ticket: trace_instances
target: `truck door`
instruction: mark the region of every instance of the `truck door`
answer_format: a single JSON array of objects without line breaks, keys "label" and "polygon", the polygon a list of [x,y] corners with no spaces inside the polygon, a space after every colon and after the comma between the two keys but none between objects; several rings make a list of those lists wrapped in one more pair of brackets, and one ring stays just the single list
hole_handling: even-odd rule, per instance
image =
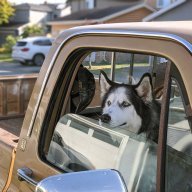
[{"label": "truck door", "polygon": [[[106,34],[99,33],[87,35],[83,34],[79,35],[71,34],[69,39],[65,37],[66,34],[57,39],[48,56],[37,80],[27,111],[19,141],[13,173],[12,182],[8,191],[34,191],[36,183],[49,176],[55,174],[94,169],[106,168],[119,170],[123,176],[127,187],[129,191],[137,191],[140,189],[155,191],[160,191],[156,187],[161,179],[161,174],[156,178],[158,165],[162,170],[163,168],[160,150],[163,139],[160,132],[159,141],[147,140],[145,134],[139,134],[133,130],[126,130],[119,128],[112,130],[108,124],[100,124],[99,118],[102,113],[99,82],[99,76],[100,70],[104,70],[109,78],[115,82],[134,84],[138,82],[143,74],[147,72],[152,74],[153,80],[153,86],[162,85],[161,89],[153,90],[158,92],[156,100],[161,100],[164,96],[162,92],[165,82],[164,78],[158,81],[155,77],[164,77],[167,64],[162,69],[162,74],[158,76],[161,66],[161,58],[165,61],[170,61],[173,57],[178,66],[181,61],[177,55],[175,56],[173,50],[177,51],[184,48],[168,39],[164,41],[160,38],[155,41],[150,37],[139,35],[139,40],[128,33],[124,35],[116,33],[110,34],[110,30]],[[154,55],[157,59],[159,65],[150,62]],[[94,58],[89,63],[90,54],[94,54]],[[189,75],[186,71],[185,77],[185,81],[189,79]],[[161,118],[167,117],[167,114],[161,113]],[[166,106],[165,103],[160,103],[162,108]],[[166,125],[162,124],[159,130],[161,130]],[[185,52],[185,56],[189,57],[188,52]],[[146,174],[151,177],[145,177]],[[135,59],[132,58],[134,53]],[[83,67],[83,71],[79,72]],[[18,172],[20,176],[18,179]]]},{"label": "truck door", "polygon": [[168,85],[166,93],[165,102],[167,101],[167,107],[163,109],[165,114],[167,114],[166,118],[162,119],[162,123],[165,123],[164,131],[162,135],[164,142],[161,150],[163,151],[162,156],[162,164],[161,164],[163,172],[161,176],[161,183],[159,183],[159,189],[166,192],[173,191],[192,191],[192,183],[190,179],[189,179],[192,174],[192,138],[191,130],[192,130],[191,124],[192,120],[192,110],[191,105],[189,101],[189,96],[186,90],[186,84],[184,84],[182,75],[185,75],[172,63],[169,76],[167,76],[167,85]]}]

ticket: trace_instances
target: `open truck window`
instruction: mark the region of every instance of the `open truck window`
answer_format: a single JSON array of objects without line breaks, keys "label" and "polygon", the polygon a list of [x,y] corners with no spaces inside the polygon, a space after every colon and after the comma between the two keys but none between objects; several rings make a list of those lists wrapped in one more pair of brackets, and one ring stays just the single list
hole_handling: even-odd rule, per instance
[{"label": "open truck window", "polygon": [[185,87],[181,78],[177,71],[176,76],[174,72],[170,82],[170,93],[169,110],[167,130],[166,155],[166,165],[165,178],[166,188],[165,188],[167,192],[176,191],[191,191],[191,187],[192,183],[190,177],[192,173],[191,166],[192,168],[192,146],[191,121],[188,108],[189,103]]},{"label": "open truck window", "polygon": [[[107,122],[101,122],[100,118],[102,114],[102,104],[101,91],[99,77],[102,70],[111,81],[116,82],[120,84],[135,85],[139,82],[144,73],[149,73],[151,77],[155,100],[160,103],[162,98],[163,86],[167,60],[161,57],[145,54],[110,51],[93,51],[87,53],[75,64],[79,66],[74,78],[73,83],[69,92],[69,96],[66,109],[61,108],[53,129],[53,136],[47,144],[47,151],[44,155],[44,158],[55,167],[59,168],[62,172],[71,172],[95,169],[102,169],[106,168],[119,170],[123,176],[127,186],[130,191],[136,188],[144,187],[147,190],[150,186],[151,190],[155,190],[157,162],[157,150],[158,142],[147,138],[146,133],[140,133],[132,128],[127,129],[121,126],[111,127]],[[58,95],[62,94],[62,82],[58,81],[61,88],[57,87]],[[151,180],[145,177],[146,172],[151,176]],[[62,107],[61,102],[58,107]],[[53,111],[58,110],[53,108]]]}]

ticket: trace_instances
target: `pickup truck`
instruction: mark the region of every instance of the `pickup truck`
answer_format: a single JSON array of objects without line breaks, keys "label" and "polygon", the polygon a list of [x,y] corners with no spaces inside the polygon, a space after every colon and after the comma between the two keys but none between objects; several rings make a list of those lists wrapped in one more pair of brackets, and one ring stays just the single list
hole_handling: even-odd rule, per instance
[{"label": "pickup truck", "polygon": [[[65,31],[56,38],[45,60],[34,86],[19,135],[5,139],[6,135],[10,134],[11,130],[4,128],[4,132],[0,134],[0,190],[4,192],[59,191],[133,191],[153,192],[192,191],[192,103],[192,22],[152,22],[148,23],[135,23],[107,24],[77,27]],[[102,113],[99,79],[99,74],[102,69],[112,81],[128,84],[136,84],[144,73],[150,73],[152,78],[153,90],[154,97],[161,106],[158,140],[157,142],[147,138],[145,133],[138,133],[131,129],[126,129],[119,127],[112,128],[106,123],[100,123],[100,117]],[[14,121],[9,120],[14,126]]]}]

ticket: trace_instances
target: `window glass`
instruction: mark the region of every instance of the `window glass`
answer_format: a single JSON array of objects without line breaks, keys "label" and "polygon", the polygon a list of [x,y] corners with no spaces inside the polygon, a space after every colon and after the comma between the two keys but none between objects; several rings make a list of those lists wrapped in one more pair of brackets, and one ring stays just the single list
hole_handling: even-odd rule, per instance
[{"label": "window glass", "polygon": [[[157,74],[160,70],[157,69],[161,62],[155,62],[154,56],[122,52],[107,51],[103,50],[99,51],[98,50],[87,53],[78,64],[79,68],[74,80],[70,94],[67,109],[62,110],[60,117],[56,124],[53,131],[53,135],[46,158],[50,163],[66,172],[70,172],[94,169],[116,169],[120,171],[125,181],[129,191],[156,191],[157,150],[159,118],[160,114],[160,102],[153,97],[153,92],[151,83],[155,85],[158,81],[155,77],[164,77],[165,69],[160,72],[163,74]],[[151,101],[155,111],[144,111],[144,109],[148,109]],[[155,125],[153,132],[150,132],[148,128]],[[159,85],[163,88],[164,78]],[[154,116],[158,120],[154,123],[152,119]],[[153,79],[153,83],[150,79],[149,73]],[[105,107],[111,106],[110,110]],[[60,92],[63,90],[57,87]],[[148,123],[148,118],[152,124]],[[55,110],[54,114],[59,113]]]},{"label": "window glass", "polygon": [[90,70],[90,71],[94,76],[95,78],[99,78],[100,70],[106,71],[105,72],[108,76],[109,78],[111,75],[111,60],[112,52],[104,51],[95,51],[97,52],[92,52],[84,59],[82,63],[84,67],[85,67]]},{"label": "window glass", "polygon": [[95,5],[95,0],[85,0],[86,8],[89,9],[93,9]]},{"label": "window glass", "polygon": [[130,71],[131,56],[134,54],[126,53],[116,52],[118,53],[114,53],[115,72],[115,76],[114,77],[115,81],[124,83],[128,83],[129,81],[129,76],[130,78],[132,74],[130,74],[131,70]]},{"label": "window glass", "polygon": [[192,183],[190,177],[192,173],[192,138],[190,125],[185,110],[185,105],[178,82],[174,79],[172,79],[171,86],[171,90],[169,108],[168,128],[167,135],[167,144],[166,167],[166,191],[192,191]]},{"label": "window glass", "polygon": [[27,42],[23,41],[18,41],[16,44],[16,46],[20,47],[28,45],[27,44]]},{"label": "window glass", "polygon": [[33,43],[34,45],[45,46],[51,46],[52,45],[52,41],[48,39],[44,40],[38,40]]},{"label": "window glass", "polygon": [[[130,191],[135,187],[139,188],[141,187],[146,190],[150,187],[155,190],[156,160],[156,155],[157,143],[150,141],[151,142],[146,141],[145,135],[132,132],[121,128],[113,129],[106,125],[102,126],[94,119],[79,115],[71,114],[67,114],[62,117],[57,124],[54,133],[50,146],[47,158],[47,160],[67,172],[109,168],[117,169],[121,172]],[[149,179],[145,177],[145,173],[154,176]]]}]

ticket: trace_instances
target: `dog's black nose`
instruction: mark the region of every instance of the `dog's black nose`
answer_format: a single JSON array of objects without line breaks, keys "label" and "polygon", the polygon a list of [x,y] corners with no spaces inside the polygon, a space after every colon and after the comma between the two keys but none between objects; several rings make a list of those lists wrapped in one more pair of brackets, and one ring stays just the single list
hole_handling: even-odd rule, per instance
[{"label": "dog's black nose", "polygon": [[109,123],[111,119],[111,118],[108,114],[105,114],[101,115],[101,121],[105,123]]}]

